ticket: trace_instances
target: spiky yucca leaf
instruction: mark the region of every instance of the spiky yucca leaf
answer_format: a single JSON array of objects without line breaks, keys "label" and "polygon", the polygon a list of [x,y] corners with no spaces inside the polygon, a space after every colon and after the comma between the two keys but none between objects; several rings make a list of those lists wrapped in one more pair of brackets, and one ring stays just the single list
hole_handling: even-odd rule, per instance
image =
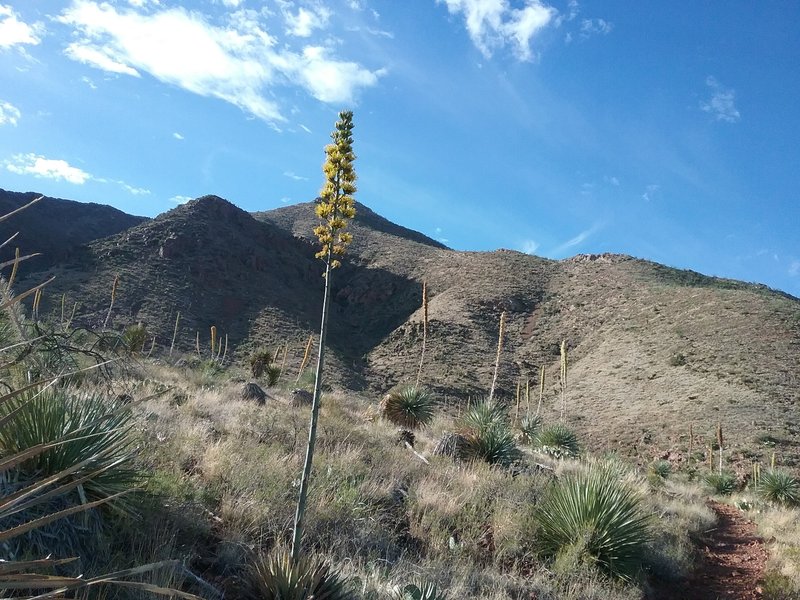
[{"label": "spiky yucca leaf", "polygon": [[580,446],[576,434],[569,428],[562,424],[557,423],[546,427],[541,430],[536,437],[535,444],[541,452],[548,454],[557,458],[568,457],[574,457],[580,455]]},{"label": "spiky yucca leaf", "polygon": [[519,436],[522,443],[529,443],[533,442],[541,429],[542,421],[541,417],[537,415],[522,418],[520,425],[520,434]]},{"label": "spiky yucca leaf", "polygon": [[669,461],[663,460],[659,460],[651,463],[649,470],[651,475],[656,478],[663,480],[667,479],[671,473],[671,465]]},{"label": "spiky yucca leaf", "polygon": [[436,403],[435,397],[426,389],[413,386],[405,386],[386,395],[382,401],[380,409],[382,416],[394,424],[412,430],[427,426],[433,420]]},{"label": "spiky yucca leaf", "polygon": [[627,580],[634,578],[641,568],[641,558],[644,547],[649,538],[648,516],[641,509],[639,497],[633,489],[620,482],[613,470],[598,465],[581,471],[567,474],[553,484],[536,513],[539,529],[538,541],[543,555],[556,556],[562,552],[574,550],[576,543],[581,545],[580,554],[588,558],[603,571],[612,576]]},{"label": "spiky yucca leaf", "polygon": [[504,466],[510,466],[520,458],[520,452],[516,445],[514,434],[506,425],[498,424],[481,429],[465,430],[462,434],[466,440],[462,455],[465,460],[482,460],[490,464]]},{"label": "spiky yucca leaf", "polygon": [[785,471],[777,470],[770,470],[761,475],[758,485],[758,491],[762,498],[770,502],[786,506],[796,506],[800,505],[800,480]]},{"label": "spiky yucca leaf", "polygon": [[438,591],[437,587],[434,583],[427,581],[418,581],[401,587],[398,586],[393,592],[392,596],[393,600],[447,600],[445,594]]},{"label": "spiky yucca leaf", "polygon": [[293,562],[289,554],[282,552],[278,552],[271,556],[262,555],[256,558],[250,570],[248,600],[355,600],[349,579],[343,577],[323,561],[311,557],[303,556],[298,558]]}]

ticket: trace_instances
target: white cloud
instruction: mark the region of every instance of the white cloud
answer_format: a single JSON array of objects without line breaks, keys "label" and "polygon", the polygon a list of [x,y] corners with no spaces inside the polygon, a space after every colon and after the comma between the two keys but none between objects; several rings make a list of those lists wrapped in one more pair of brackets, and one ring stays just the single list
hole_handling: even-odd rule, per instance
[{"label": "white cloud", "polygon": [[654,199],[656,194],[660,188],[660,186],[656,184],[650,184],[646,186],[645,191],[642,195],[641,199],[647,202],[649,202]]},{"label": "white cloud", "polygon": [[306,126],[303,124],[299,124],[299,127],[304,131],[308,133],[312,133],[311,129]]},{"label": "white cloud", "polygon": [[108,3],[91,0],[73,0],[71,6],[60,15],[57,21],[74,28],[77,39],[66,48],[67,56],[101,70],[134,76],[147,73],[161,81],[200,95],[224,100],[267,122],[285,121],[272,92],[277,85],[300,86],[322,102],[351,103],[359,90],[376,84],[383,71],[371,71],[354,62],[342,61],[333,56],[328,48],[309,46],[298,52],[281,45],[262,26],[260,12],[242,9],[227,16],[228,20],[224,25],[213,25],[205,15],[182,8],[161,9],[147,13],[118,9]]},{"label": "white cloud", "polygon": [[67,161],[58,159],[48,159],[42,156],[30,153],[14,155],[11,160],[5,162],[7,170],[13,173],[21,175],[32,175],[38,178],[54,179],[58,181],[62,180],[73,184],[80,185],[93,178],[90,174],[79,168],[71,166]]},{"label": "white cloud", "polygon": [[17,14],[10,6],[0,4],[0,49],[4,49],[19,45],[39,45],[45,27],[40,23],[28,24],[20,20]]},{"label": "white cloud", "polygon": [[613,176],[604,176],[604,181],[616,187],[620,185],[619,179],[617,177]]},{"label": "white cloud", "polygon": [[331,14],[330,10],[320,5],[309,8],[300,7],[295,14],[291,10],[290,3],[286,2],[281,2],[282,8],[282,12],[287,28],[286,30],[287,34],[299,37],[310,37],[314,30],[327,27]]},{"label": "white cloud", "polygon": [[182,134],[178,132],[175,132],[171,135],[177,140],[183,140],[185,139],[183,135]]},{"label": "white cloud", "polygon": [[713,115],[715,119],[732,123],[740,121],[740,114],[735,105],[735,90],[723,87],[713,76],[706,77],[706,84],[711,92],[711,96],[709,100],[700,103],[700,109]]},{"label": "white cloud", "polygon": [[535,254],[539,247],[539,244],[533,240],[525,240],[521,245],[521,251],[526,254],[531,254],[531,255]]},{"label": "white cloud", "polygon": [[283,173],[284,176],[296,181],[306,181],[309,179],[306,177],[300,176],[291,171],[287,171]]},{"label": "white cloud", "polygon": [[581,30],[581,36],[585,38],[595,34],[608,35],[613,29],[613,24],[603,19],[597,18],[599,19],[583,19],[581,22],[580,32]]},{"label": "white cloud", "polygon": [[798,275],[799,273],[800,275],[800,260],[795,260],[791,262],[791,263],[788,270],[789,275],[793,277]]},{"label": "white cloud", "polygon": [[550,255],[557,255],[569,249],[579,245],[595,233],[602,227],[602,223],[595,223],[592,227],[579,233],[579,234],[572,238],[561,244],[551,251]]},{"label": "white cloud", "polygon": [[170,198],[169,197],[169,201],[178,204],[182,204],[194,199],[191,197],[181,195],[177,195]]},{"label": "white cloud", "polygon": [[21,117],[21,113],[19,109],[10,103],[5,101],[0,101],[0,126],[8,124],[9,125],[16,126]]},{"label": "white cloud", "polygon": [[436,0],[445,4],[451,14],[463,14],[468,32],[473,42],[485,57],[490,57],[495,49],[510,46],[519,60],[530,60],[534,57],[531,48],[531,40],[552,21],[558,13],[555,9],[536,0],[525,0],[525,5],[521,8],[513,8],[507,0]]},{"label": "white cloud", "polygon": [[118,184],[131,194],[135,196],[146,195],[150,195],[151,191],[147,189],[138,187],[132,186],[123,181],[117,181]]},{"label": "white cloud", "polygon": [[87,76],[83,76],[82,78],[81,76],[81,81],[85,83],[90,89],[95,90],[97,89],[97,85],[88,77]]}]

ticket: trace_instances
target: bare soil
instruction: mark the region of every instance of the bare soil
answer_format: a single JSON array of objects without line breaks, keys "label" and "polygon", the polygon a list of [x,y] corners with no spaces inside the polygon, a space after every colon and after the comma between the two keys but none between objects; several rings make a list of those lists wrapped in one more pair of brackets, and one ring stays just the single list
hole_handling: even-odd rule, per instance
[{"label": "bare soil", "polygon": [[686,581],[658,590],[654,596],[654,600],[680,599],[685,600],[755,600],[763,598],[761,584],[768,555],[764,542],[757,534],[755,525],[744,517],[736,507],[713,501],[709,504],[718,516],[718,523],[699,543],[698,565],[691,577]]}]

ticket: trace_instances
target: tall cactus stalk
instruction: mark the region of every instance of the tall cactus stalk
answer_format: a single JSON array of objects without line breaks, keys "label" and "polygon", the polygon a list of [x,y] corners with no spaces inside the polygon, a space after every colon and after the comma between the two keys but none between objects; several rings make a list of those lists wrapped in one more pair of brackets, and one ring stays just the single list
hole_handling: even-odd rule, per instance
[{"label": "tall cactus stalk", "polygon": [[319,411],[331,286],[332,271],[341,264],[336,257],[344,254],[346,246],[352,241],[352,235],[344,230],[348,223],[355,215],[355,202],[352,196],[356,190],[356,176],[353,164],[355,157],[352,147],[353,112],[339,112],[339,119],[331,136],[333,142],[325,147],[327,159],[323,166],[325,181],[316,206],[316,212],[321,224],[313,230],[323,248],[315,255],[325,262],[324,289],[320,335],[308,441],[293,530],[291,558],[295,565],[300,557],[304,520],[314,452]]},{"label": "tall cactus stalk", "polygon": [[415,388],[419,387],[423,366],[426,349],[428,330],[428,304],[427,283],[423,280],[422,295],[423,321],[423,333],[422,346],[419,365],[415,384]]},{"label": "tall cactus stalk", "polygon": [[567,392],[567,377],[568,369],[567,346],[566,340],[562,340],[560,347],[560,377],[561,399],[561,421],[564,421],[566,412]]},{"label": "tall cactus stalk", "polygon": [[505,331],[506,312],[502,310],[500,317],[499,331],[498,338],[498,343],[493,377],[490,390],[489,397],[490,402],[493,400],[498,374],[503,342]]}]

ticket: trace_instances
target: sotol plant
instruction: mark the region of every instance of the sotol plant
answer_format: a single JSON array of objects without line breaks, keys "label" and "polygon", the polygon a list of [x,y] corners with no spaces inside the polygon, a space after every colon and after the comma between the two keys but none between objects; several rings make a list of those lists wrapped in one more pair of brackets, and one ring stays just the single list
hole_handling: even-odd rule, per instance
[{"label": "sotol plant", "polygon": [[757,489],[762,498],[770,502],[786,506],[796,506],[800,505],[800,480],[785,471],[777,470],[772,469],[760,475]]},{"label": "sotol plant", "polygon": [[426,389],[408,385],[389,392],[381,402],[381,415],[394,424],[407,429],[413,430],[424,427],[430,423],[434,416],[436,401],[435,397]]},{"label": "sotol plant", "polygon": [[298,557],[294,559],[287,553],[280,552],[272,556],[259,556],[254,562],[250,570],[248,592],[246,596],[247,600],[354,600],[350,582],[333,570],[323,561],[307,557]]},{"label": "sotol plant", "polygon": [[633,579],[641,569],[641,558],[643,549],[649,538],[648,516],[641,509],[639,497],[634,490],[621,482],[616,470],[600,466],[593,466],[581,471],[567,474],[555,482],[535,514],[539,525],[538,540],[543,555],[554,557],[568,553],[587,559],[609,575],[627,580]]},{"label": "sotol plant", "polygon": [[536,437],[535,444],[539,450],[544,453],[558,458],[567,457],[574,457],[580,455],[580,448],[577,436],[571,429],[564,425],[558,423],[543,428]]},{"label": "sotol plant", "polygon": [[341,264],[336,257],[344,254],[346,246],[352,241],[352,235],[344,231],[349,220],[355,218],[355,202],[352,195],[356,192],[356,174],[353,165],[355,158],[352,146],[353,115],[351,111],[339,112],[339,119],[331,136],[333,143],[326,146],[325,151],[327,158],[323,166],[325,181],[316,205],[316,213],[321,223],[313,230],[321,245],[321,250],[315,255],[325,262],[323,302],[319,346],[313,396],[309,436],[294,524],[291,556],[294,561],[298,560],[300,553],[304,517],[316,438],[325,351],[332,271]]}]

